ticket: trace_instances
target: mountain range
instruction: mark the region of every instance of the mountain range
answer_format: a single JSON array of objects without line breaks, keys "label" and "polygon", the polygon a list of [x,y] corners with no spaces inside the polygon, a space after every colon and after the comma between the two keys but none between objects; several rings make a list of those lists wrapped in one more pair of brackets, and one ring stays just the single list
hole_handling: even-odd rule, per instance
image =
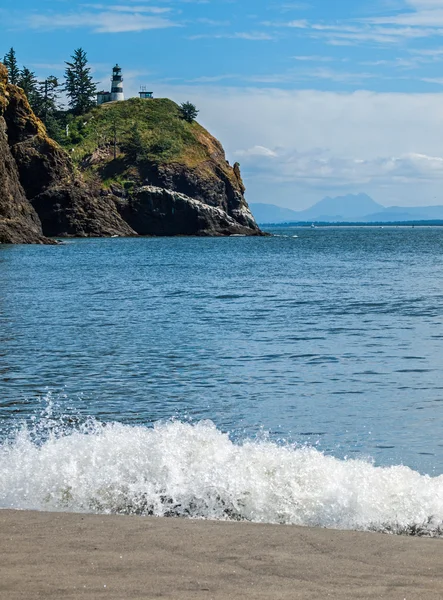
[{"label": "mountain range", "polygon": [[326,197],[308,209],[301,211],[296,211],[271,204],[251,203],[250,207],[258,223],[263,224],[274,224],[294,222],[307,222],[311,221],[324,222],[397,222],[443,220],[443,206],[405,207],[394,206],[386,207],[376,202],[367,194],[361,193],[335,197]]}]

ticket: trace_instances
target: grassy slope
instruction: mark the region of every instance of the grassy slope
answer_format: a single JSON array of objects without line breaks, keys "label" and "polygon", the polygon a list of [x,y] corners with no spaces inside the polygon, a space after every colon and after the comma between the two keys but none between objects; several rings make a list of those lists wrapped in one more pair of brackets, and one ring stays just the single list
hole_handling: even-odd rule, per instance
[{"label": "grassy slope", "polygon": [[[178,163],[198,170],[202,177],[214,177],[214,161],[234,183],[236,179],[231,168],[226,163],[224,152],[219,142],[196,122],[188,123],[180,117],[178,105],[168,99],[159,99],[145,100],[133,98],[123,102],[111,103],[96,107],[87,114],[73,120],[70,126],[70,136],[64,144],[75,163],[90,175],[98,175],[105,185],[115,181],[122,183],[136,179],[142,166],[125,159],[125,146],[130,139],[135,125],[143,141],[145,161],[159,164]],[[117,132],[118,160],[113,159],[114,126]],[[97,159],[90,161],[86,160],[95,153]]]}]

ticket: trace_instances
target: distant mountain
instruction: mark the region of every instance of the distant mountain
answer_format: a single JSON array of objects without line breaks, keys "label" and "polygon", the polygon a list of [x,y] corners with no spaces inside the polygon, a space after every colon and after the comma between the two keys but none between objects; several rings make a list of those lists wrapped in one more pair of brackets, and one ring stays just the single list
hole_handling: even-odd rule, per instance
[{"label": "distant mountain", "polygon": [[334,198],[326,197],[308,209],[301,211],[295,211],[270,204],[251,203],[250,207],[258,223],[262,224],[315,221],[330,222],[344,222],[348,221],[361,222],[391,222],[412,221],[443,220],[443,206],[413,207],[385,207],[375,201],[365,193],[355,195],[351,194]]},{"label": "distant mountain", "polygon": [[363,194],[341,196],[333,198],[327,197],[320,201],[310,208],[306,210],[298,212],[298,220],[322,220],[337,221],[353,219],[355,220],[371,213],[382,211],[384,207],[376,202],[367,195]]},{"label": "distant mountain", "polygon": [[299,220],[299,212],[271,204],[253,203],[249,203],[250,208],[254,216],[257,223],[284,223]]}]

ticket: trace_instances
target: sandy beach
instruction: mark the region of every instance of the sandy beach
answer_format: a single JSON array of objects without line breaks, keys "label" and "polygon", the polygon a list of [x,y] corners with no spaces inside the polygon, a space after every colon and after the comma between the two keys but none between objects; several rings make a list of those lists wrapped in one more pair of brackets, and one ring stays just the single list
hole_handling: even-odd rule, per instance
[{"label": "sandy beach", "polygon": [[15,511],[3,510],[0,514],[0,599],[5,600],[67,599],[71,598],[137,600],[153,598],[187,599],[344,599],[436,600],[443,598],[443,540],[400,537],[379,534],[335,531],[282,526],[166,519]]}]

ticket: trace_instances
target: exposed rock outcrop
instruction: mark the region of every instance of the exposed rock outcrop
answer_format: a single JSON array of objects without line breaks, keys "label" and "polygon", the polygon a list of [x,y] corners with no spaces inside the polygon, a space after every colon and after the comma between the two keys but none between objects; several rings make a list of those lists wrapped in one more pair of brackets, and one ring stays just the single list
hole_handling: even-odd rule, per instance
[{"label": "exposed rock outcrop", "polygon": [[43,125],[34,115],[22,90],[14,86],[8,86],[9,94],[5,117],[10,148],[18,170],[20,181],[29,200],[40,218],[44,234],[48,236],[87,236],[134,235],[133,231],[121,218],[113,202],[102,197],[98,191],[85,184],[80,175],[76,174],[74,166],[68,155],[59,145],[49,138]]},{"label": "exposed rock outcrop", "polygon": [[219,207],[209,205],[181,193],[155,186],[144,186],[133,192],[128,199],[119,201],[119,209],[126,222],[140,235],[168,236],[183,235],[208,236],[239,235],[254,235],[255,231],[250,227],[242,225]]},{"label": "exposed rock outcrop", "polygon": [[10,150],[7,132],[7,127],[4,114],[8,104],[7,77],[7,70],[0,63],[0,243],[43,243],[47,241],[44,237],[39,219],[35,211],[27,200],[25,193],[20,183],[19,176],[14,158]]},{"label": "exposed rock outcrop", "polygon": [[42,222],[45,235],[61,237],[88,237],[135,236],[136,232],[122,218],[116,208],[116,198],[112,196],[101,196],[87,188],[78,180],[71,185],[52,186],[32,199],[32,203]]},{"label": "exposed rock outcrop", "polygon": [[115,235],[128,236],[136,234],[122,219],[112,199],[103,197],[98,190],[87,185],[77,173],[69,156],[58,144],[48,137],[44,126],[32,111],[23,90],[7,83],[7,70],[0,64],[0,242],[21,243],[49,242],[43,236],[108,236]]},{"label": "exposed rock outcrop", "polygon": [[238,222],[237,224],[251,229],[250,234],[257,234],[259,230],[252,214],[243,196],[244,190],[243,183],[228,176],[225,171],[219,168],[216,162],[209,161],[204,165],[205,173],[202,177],[202,165],[194,168],[177,163],[173,163],[165,165],[151,164],[148,175],[144,181],[150,185],[179,193],[209,206],[219,208],[234,220]]}]

